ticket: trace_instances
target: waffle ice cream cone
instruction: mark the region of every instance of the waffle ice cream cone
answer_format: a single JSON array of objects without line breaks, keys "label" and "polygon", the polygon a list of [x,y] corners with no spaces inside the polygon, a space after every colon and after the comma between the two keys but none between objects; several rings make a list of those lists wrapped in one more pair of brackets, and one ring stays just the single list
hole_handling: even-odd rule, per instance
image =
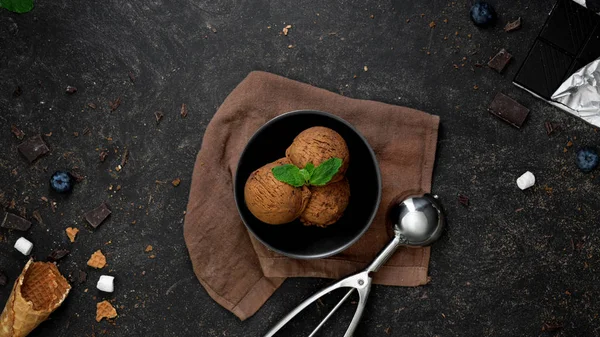
[{"label": "waffle ice cream cone", "polygon": [[0,337],[25,337],[35,328],[49,317],[49,315],[61,305],[67,296],[71,288],[68,282],[60,273],[57,268],[53,263],[41,262],[34,262],[31,259],[26,265],[13,287],[11,294],[0,317]]}]

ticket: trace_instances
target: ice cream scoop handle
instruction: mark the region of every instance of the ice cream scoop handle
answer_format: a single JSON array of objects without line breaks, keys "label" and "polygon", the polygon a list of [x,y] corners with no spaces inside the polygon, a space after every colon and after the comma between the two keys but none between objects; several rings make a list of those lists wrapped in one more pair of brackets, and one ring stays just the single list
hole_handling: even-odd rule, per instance
[{"label": "ice cream scoop handle", "polygon": [[320,329],[327,321],[352,294],[353,293],[355,289],[351,288],[348,292],[336,305],[327,315],[311,333],[308,337],[314,337],[315,335]]},{"label": "ice cream scoop handle", "polygon": [[377,272],[381,266],[383,266],[396,251],[403,243],[405,241],[401,233],[395,228],[394,230],[395,234],[394,239],[388,243],[384,249],[378,254],[374,260],[366,269],[367,271],[372,272]]}]

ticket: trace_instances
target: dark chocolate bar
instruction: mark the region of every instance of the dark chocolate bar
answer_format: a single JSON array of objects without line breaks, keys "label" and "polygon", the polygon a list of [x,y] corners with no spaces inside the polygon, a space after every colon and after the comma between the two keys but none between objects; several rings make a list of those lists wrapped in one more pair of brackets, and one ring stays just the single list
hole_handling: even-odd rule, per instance
[{"label": "dark chocolate bar", "polygon": [[521,127],[525,121],[529,113],[529,109],[528,109],[511,98],[499,92],[495,97],[488,109],[490,113],[491,113],[501,119],[517,128]]},{"label": "dark chocolate bar", "polygon": [[39,157],[49,152],[50,151],[46,144],[41,137],[41,135],[38,135],[31,137],[27,140],[18,146],[18,150],[26,157],[29,162],[33,162]]},{"label": "dark chocolate bar", "polygon": [[549,101],[551,96],[568,77],[585,65],[600,57],[600,16],[588,9],[570,0],[558,0],[540,34],[534,43],[528,55],[514,79],[514,83]]},{"label": "dark chocolate bar", "polygon": [[84,216],[87,221],[92,227],[97,228],[111,213],[106,204],[102,203],[101,205],[96,208],[85,213]]},{"label": "dark chocolate bar", "polygon": [[31,226],[31,222],[21,217],[11,213],[7,212],[4,217],[3,221],[0,227],[21,231],[27,231]]}]

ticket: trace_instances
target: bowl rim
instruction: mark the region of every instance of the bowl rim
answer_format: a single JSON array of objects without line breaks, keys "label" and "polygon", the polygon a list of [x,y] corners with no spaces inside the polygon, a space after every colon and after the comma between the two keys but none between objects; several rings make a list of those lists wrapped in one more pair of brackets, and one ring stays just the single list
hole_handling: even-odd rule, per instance
[{"label": "bowl rim", "polygon": [[[255,131],[246,144],[239,157],[233,180],[234,199],[240,219],[251,234],[260,242],[271,250],[285,256],[298,259],[317,259],[329,257],[337,254],[347,249],[359,240],[366,232],[370,227],[379,210],[382,197],[382,179],[380,167],[375,153],[367,140],[352,124],[340,117],[331,113],[318,110],[303,109],[286,112],[272,118]],[[374,209],[369,217],[368,222],[356,237],[339,248],[324,253],[318,254],[302,255],[289,253],[273,247],[258,236],[247,223],[242,214],[240,202],[238,202],[238,194],[244,191],[238,191],[237,184],[237,179],[241,160],[247,150],[248,145],[265,129],[280,119],[293,115],[310,115],[308,114],[326,116],[344,124],[354,131],[366,146],[375,165],[377,184],[377,198]]]}]

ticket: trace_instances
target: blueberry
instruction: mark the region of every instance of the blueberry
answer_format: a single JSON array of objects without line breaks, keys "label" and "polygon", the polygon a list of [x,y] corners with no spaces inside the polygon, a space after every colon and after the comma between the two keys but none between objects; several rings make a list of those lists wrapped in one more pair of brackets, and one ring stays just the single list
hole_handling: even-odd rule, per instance
[{"label": "blueberry", "polygon": [[474,24],[481,27],[485,27],[489,26],[493,24],[496,18],[496,13],[493,7],[489,3],[481,1],[478,1],[471,7],[470,12],[470,17]]},{"label": "blueberry", "polygon": [[53,190],[59,193],[67,193],[71,191],[73,187],[74,181],[73,177],[68,172],[62,171],[56,171],[50,179],[50,185]]},{"label": "blueberry", "polygon": [[586,173],[591,171],[598,166],[599,161],[599,157],[597,153],[594,149],[587,147],[589,148],[584,148],[580,149],[577,153],[576,159],[576,163],[578,167],[581,171]]}]

